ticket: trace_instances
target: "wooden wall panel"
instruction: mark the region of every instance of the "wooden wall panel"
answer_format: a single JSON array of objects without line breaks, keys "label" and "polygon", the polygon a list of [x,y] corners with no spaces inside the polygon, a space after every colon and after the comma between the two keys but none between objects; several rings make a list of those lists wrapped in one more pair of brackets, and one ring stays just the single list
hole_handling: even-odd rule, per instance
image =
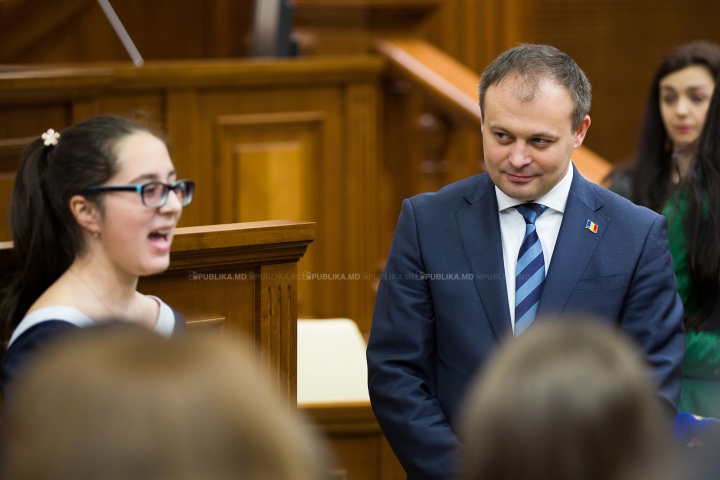
[{"label": "wooden wall panel", "polygon": [[203,10],[203,58],[222,58],[247,56],[249,49],[249,40],[253,16],[254,0],[202,0]]},{"label": "wooden wall panel", "polygon": [[99,101],[95,99],[96,100],[82,100],[72,103],[71,112],[72,123],[76,123],[84,119],[103,113]]},{"label": "wooden wall panel", "polygon": [[56,102],[39,104],[35,103],[16,105],[0,105],[0,139],[5,140],[15,138],[37,137],[50,128],[60,131],[71,123],[71,111],[69,102],[64,103]]},{"label": "wooden wall panel", "polygon": [[90,0],[65,0],[53,2],[52,8],[47,8],[48,4],[41,0],[15,0],[11,2],[4,2],[0,4],[0,57],[1,61],[7,61],[25,50],[40,39],[47,38],[86,11],[95,3]]},{"label": "wooden wall panel", "polygon": [[256,221],[262,217],[284,215],[289,219],[304,220],[306,218],[295,218],[315,215],[318,209],[314,196],[317,178],[321,173],[319,166],[322,160],[317,153],[321,142],[323,113],[311,111],[248,115],[221,115],[216,120],[217,142],[215,146],[216,158],[217,190],[223,192],[217,211],[222,215],[220,222]]},{"label": "wooden wall panel", "polygon": [[[253,0],[196,0],[179,2],[170,0],[113,0],[112,5],[134,43],[145,60],[192,58],[244,57],[248,50],[248,34],[252,20]],[[130,61],[128,55],[97,2],[84,0],[53,0],[52,9],[40,0],[19,0],[17,8],[0,10],[0,25],[7,23],[6,38],[0,29],[0,41],[5,45],[0,50],[0,62],[19,63],[50,63],[90,61]],[[9,30],[20,24],[16,31]]]},{"label": "wooden wall panel", "polygon": [[443,0],[293,0],[296,7],[295,33],[300,42],[300,51],[305,54],[321,55],[336,54],[363,54],[373,51],[375,39],[388,36],[409,35],[416,35],[425,18],[442,4]]},{"label": "wooden wall panel", "polygon": [[591,110],[592,123],[585,144],[609,161],[620,162],[632,154],[636,147],[642,113],[649,89],[652,76],[657,65],[671,48],[679,44],[699,39],[706,39],[720,43],[720,31],[717,27],[717,21],[720,16],[720,3],[714,0],[605,0],[593,2],[558,0],[542,0],[538,13],[536,41],[555,45],[573,57],[585,71],[593,86],[593,106]]},{"label": "wooden wall panel", "polygon": [[717,20],[720,16],[720,3],[713,0],[603,0],[592,2],[577,0],[446,0],[420,27],[419,34],[479,73],[501,52],[519,42],[547,43],[555,46],[572,56],[585,71],[593,86],[592,125],[584,144],[609,161],[616,163],[626,160],[636,148],[642,114],[652,76],[657,65],[672,47],[693,40],[706,39],[720,43],[720,32],[717,28]]},{"label": "wooden wall panel", "polygon": [[[345,282],[354,282],[354,288],[348,289],[346,299],[350,310],[358,312],[358,318],[367,319],[372,317],[374,301],[373,280],[369,274],[373,273],[378,261],[378,215],[380,208],[378,201],[378,185],[379,177],[377,157],[378,153],[378,90],[376,85],[354,85],[347,88],[345,102],[345,132],[352,132],[347,138],[343,154],[345,192],[343,217],[346,233],[343,248],[356,253],[346,257],[346,264],[344,272],[361,276]],[[370,322],[360,325],[361,331],[369,331]],[[342,255],[340,250],[335,254]]]},{"label": "wooden wall panel", "polygon": [[12,56],[3,56],[2,61],[8,63],[55,63],[71,61],[116,60],[131,60],[98,4],[94,2],[88,4],[88,8],[79,11],[77,15],[68,22],[51,30],[40,38],[25,42],[26,46],[19,51],[9,52]]},{"label": "wooden wall panel", "polygon": [[[200,98],[200,151],[236,156],[236,145],[272,142],[299,142],[313,161],[308,161],[309,170],[303,183],[309,186],[308,206],[303,208],[318,225],[318,237],[299,266],[300,271],[310,274],[300,280],[300,315],[317,318],[347,316],[356,320],[364,331],[369,330],[369,317],[364,306],[363,314],[346,304],[349,289],[347,282],[326,280],[323,276],[349,272],[345,264],[348,260],[346,240],[343,215],[343,164],[345,160],[344,135],[351,133],[343,124],[343,90],[319,87],[312,88],[267,90],[263,89],[231,94],[220,91],[203,93]],[[222,170],[223,166],[232,166],[237,162],[221,160],[216,170],[221,176],[214,178],[208,176],[213,172],[206,170],[198,180],[198,194],[203,190],[217,193],[214,197],[222,206],[210,206],[208,210],[224,216],[212,219],[216,222],[232,221],[229,216],[237,205],[238,196],[231,193],[237,190],[226,183],[234,177],[232,169]],[[203,202],[214,201],[205,194]],[[359,135],[363,132],[352,132],[351,136]],[[377,262],[378,253],[371,262]],[[228,128],[233,122],[238,126]]]},{"label": "wooden wall panel", "polygon": [[477,72],[481,72],[499,53],[519,42],[534,41],[537,25],[536,15],[542,4],[542,0],[443,0],[439,9],[435,11],[421,27],[420,34],[461,62]]},{"label": "wooden wall panel", "polygon": [[150,93],[134,92],[125,94],[114,94],[103,96],[98,103],[99,111],[105,114],[117,115],[132,119],[142,124],[162,130],[165,123],[163,116],[165,109],[165,101],[164,92]]},{"label": "wooden wall panel", "polygon": [[[215,210],[220,216],[217,223],[230,223],[259,221],[267,219],[310,220],[325,217],[317,194],[323,174],[321,167],[325,162],[320,154],[324,127],[322,111],[239,115],[221,115],[216,120],[215,162],[213,168],[216,175],[213,190],[216,202]],[[298,295],[298,307],[302,313],[310,312],[316,296],[314,289],[315,281],[299,279],[300,289]],[[320,272],[313,249],[298,264],[299,272]]]},{"label": "wooden wall panel", "polygon": [[[165,98],[164,124],[167,137],[169,141],[169,148],[171,156],[176,165],[182,165],[182,170],[177,171],[179,175],[185,178],[197,179],[202,171],[207,171],[211,164],[211,157],[207,155],[202,155],[197,140],[199,132],[198,101],[198,94],[197,89],[169,90]],[[183,226],[198,225],[205,223],[206,214],[201,207],[184,209],[179,225]],[[206,192],[201,195],[205,196]]]},{"label": "wooden wall panel", "polygon": [[290,141],[285,140],[274,142],[244,143],[236,146],[232,161],[236,168],[232,177],[233,187],[239,195],[233,209],[237,217],[253,221],[264,218],[304,219],[312,215],[314,204],[308,200],[313,192],[309,178],[309,161],[315,158],[308,141]]},{"label": "wooden wall panel", "polygon": [[11,137],[0,140],[0,174],[13,175],[17,170],[19,166],[22,154],[27,147],[36,137],[31,137],[13,138]]}]

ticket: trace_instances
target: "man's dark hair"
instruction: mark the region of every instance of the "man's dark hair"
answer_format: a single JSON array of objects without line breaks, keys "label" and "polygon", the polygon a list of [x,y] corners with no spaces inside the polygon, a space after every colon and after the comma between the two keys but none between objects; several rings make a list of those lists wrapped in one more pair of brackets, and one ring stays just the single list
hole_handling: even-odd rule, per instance
[{"label": "man's dark hair", "polygon": [[556,48],[548,45],[520,44],[498,56],[483,72],[479,87],[479,95],[481,111],[484,119],[484,101],[487,90],[491,85],[496,85],[505,78],[510,76],[520,81],[524,88],[517,93],[519,99],[524,102],[528,102],[533,99],[541,81],[545,79],[550,79],[565,87],[571,95],[574,105],[571,118],[573,132],[578,128],[589,111],[591,103],[591,86],[583,71],[568,55]]}]

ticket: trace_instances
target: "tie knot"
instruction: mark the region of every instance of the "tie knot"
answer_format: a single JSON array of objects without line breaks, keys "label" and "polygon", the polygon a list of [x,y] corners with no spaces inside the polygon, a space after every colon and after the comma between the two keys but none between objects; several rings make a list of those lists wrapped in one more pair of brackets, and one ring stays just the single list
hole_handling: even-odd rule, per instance
[{"label": "tie knot", "polygon": [[533,203],[526,203],[513,207],[522,215],[525,220],[526,224],[535,224],[537,219],[547,208],[547,206],[541,204]]}]

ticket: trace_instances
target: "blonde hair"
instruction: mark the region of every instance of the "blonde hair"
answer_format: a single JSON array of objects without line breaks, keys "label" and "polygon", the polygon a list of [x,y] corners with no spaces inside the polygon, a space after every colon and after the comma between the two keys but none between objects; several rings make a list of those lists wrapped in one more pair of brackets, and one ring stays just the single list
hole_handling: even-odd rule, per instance
[{"label": "blonde hair", "polygon": [[460,419],[464,479],[523,480],[579,480],[660,479],[670,451],[670,430],[656,391],[634,347],[620,332],[596,321],[544,322],[536,320],[535,324],[518,338],[503,346],[485,371],[475,381],[469,390]]},{"label": "blonde hair", "polygon": [[139,327],[114,326],[91,329],[53,345],[29,365],[6,399],[2,430],[4,449],[5,478],[71,480],[97,478],[117,480],[182,479],[272,479],[307,480],[321,478],[323,469],[322,454],[315,439],[290,415],[256,373],[255,360],[234,341],[196,334],[166,340]]}]

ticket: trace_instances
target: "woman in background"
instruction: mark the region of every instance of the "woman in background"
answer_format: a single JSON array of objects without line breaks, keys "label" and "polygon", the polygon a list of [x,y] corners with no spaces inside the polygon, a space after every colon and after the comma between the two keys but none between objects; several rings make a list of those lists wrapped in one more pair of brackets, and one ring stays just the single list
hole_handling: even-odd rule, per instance
[{"label": "woman in background", "polygon": [[619,331],[599,322],[578,320],[570,322],[535,322],[520,337],[504,345],[468,390],[459,424],[463,480],[652,480],[669,479],[667,464],[671,447],[669,422],[645,367],[636,353],[636,349]]},{"label": "woman in background", "polygon": [[184,327],[183,319],[158,298],[142,295],[136,289],[139,277],[164,271],[168,266],[173,233],[184,206],[191,202],[194,186],[190,180],[176,180],[176,172],[164,142],[146,128],[128,120],[111,116],[98,116],[79,122],[60,133],[49,130],[30,145],[22,158],[11,199],[9,219],[14,245],[13,254],[18,267],[0,305],[4,341],[9,341],[2,365],[2,391],[14,380],[24,361],[52,339],[69,330],[92,325],[110,318],[139,324],[167,336]]},{"label": "woman in background", "polygon": [[678,286],[678,291],[685,310],[686,354],[683,366],[683,380],[679,410],[703,416],[720,417],[720,94],[720,87],[716,86],[703,131],[698,143],[697,153],[677,191],[666,204],[662,213],[668,218],[668,234]]},{"label": "woman in background", "polygon": [[656,71],[644,113],[639,144],[634,165],[616,168],[609,176],[609,189],[639,204],[659,212],[684,175],[695,152],[696,142],[702,130],[717,76],[720,72],[720,46],[705,40],[682,45],[671,51]]},{"label": "woman in background", "polygon": [[137,326],[116,324],[89,329],[59,341],[31,361],[5,406],[1,433],[3,447],[2,478],[9,480],[66,480],[89,479],[122,480],[316,480],[325,477],[324,453],[316,440],[291,414],[291,409],[277,401],[277,396],[255,371],[252,348],[215,335],[186,335],[166,340]]}]

